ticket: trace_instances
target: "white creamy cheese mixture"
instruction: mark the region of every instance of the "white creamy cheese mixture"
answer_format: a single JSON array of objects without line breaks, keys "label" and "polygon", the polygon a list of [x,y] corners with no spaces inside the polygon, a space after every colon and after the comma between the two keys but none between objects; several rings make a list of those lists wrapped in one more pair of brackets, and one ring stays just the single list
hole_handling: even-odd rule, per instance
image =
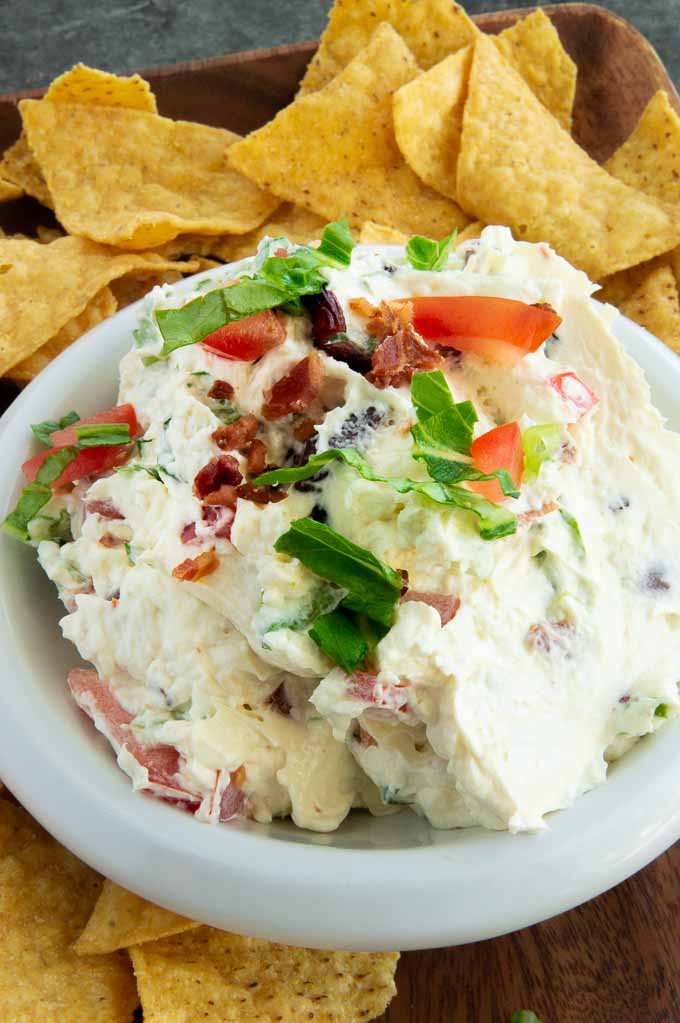
[{"label": "white creamy cheese mixture", "polygon": [[[155,310],[174,308],[251,270],[248,262],[212,271],[189,298],[157,287],[142,308],[135,346],[121,361],[119,403],[133,404],[143,433],[127,470],[82,483],[52,499],[49,514],[68,509],[73,541],[40,540],[41,518],[30,525],[41,563],[69,609],[61,628],[106,684],[139,748],[173,747],[179,753],[172,782],[160,794],[183,801],[203,819],[219,820],[240,812],[260,822],[288,814],[301,828],[335,830],[353,806],[378,814],[409,807],[439,828],[475,825],[517,831],[542,828],[546,813],[566,807],[606,777],[608,763],[677,714],[680,661],[680,438],[665,429],[642,373],[611,333],[615,311],[592,300],[593,284],[545,246],[514,242],[507,229],[492,227],[452,252],[443,271],[413,270],[403,250],[357,247],[348,268],[322,270],[344,314],[347,336],[370,352],[369,322],[362,306],[425,295],[495,296],[551,306],[563,320],[553,336],[511,368],[448,349],[440,366],[456,403],[469,399],[476,409],[475,438],[510,421],[523,430],[548,423],[559,440],[534,474],[526,472],[517,497],[502,502],[518,519],[515,533],[487,541],[473,512],[367,479],[340,460],[329,464],[313,479],[287,488],[285,499],[261,503],[240,497],[207,513],[194,479],[211,460],[224,454],[212,436],[233,415],[254,413],[269,467],[299,465],[325,449],[353,447],[381,477],[428,480],[424,463],[413,459],[410,429],[417,421],[409,384],[377,387],[344,361],[319,351],[324,377],[312,409],[268,420],[261,415],[268,393],[314,348],[309,315],[277,312],[287,336],[254,363],[224,358],[195,343],[163,357]],[[292,522],[311,516],[402,573],[412,597],[396,603],[392,625],[352,677],[330,659],[308,632],[316,614],[333,609],[343,594],[292,556],[273,549]],[[154,788],[147,763],[118,732],[118,761],[138,789]],[[197,578],[176,574],[177,565],[212,552],[211,571]],[[229,400],[207,397],[216,380],[229,383]],[[449,613],[441,616],[433,597],[449,597]],[[582,385],[600,400],[585,410]],[[247,479],[244,452],[230,451]]]}]

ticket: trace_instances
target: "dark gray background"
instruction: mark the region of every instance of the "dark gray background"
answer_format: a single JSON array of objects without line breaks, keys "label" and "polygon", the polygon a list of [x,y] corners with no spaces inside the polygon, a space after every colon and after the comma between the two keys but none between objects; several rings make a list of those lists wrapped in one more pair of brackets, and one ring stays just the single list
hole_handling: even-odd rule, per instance
[{"label": "dark gray background", "polygon": [[[123,72],[246,49],[317,38],[322,29],[331,0],[18,0],[0,0],[0,93],[42,86],[78,60],[107,70]],[[654,45],[676,82],[680,81],[680,0],[606,0],[602,5],[632,21]],[[530,0],[463,0],[469,14],[532,5]]]}]

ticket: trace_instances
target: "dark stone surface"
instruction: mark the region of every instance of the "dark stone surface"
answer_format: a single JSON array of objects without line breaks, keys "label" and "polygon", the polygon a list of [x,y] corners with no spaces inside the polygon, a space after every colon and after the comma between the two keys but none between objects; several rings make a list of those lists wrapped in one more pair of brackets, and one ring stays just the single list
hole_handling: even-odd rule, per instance
[{"label": "dark stone surface", "polygon": [[[319,37],[330,0],[141,0],[25,0],[21,3],[0,0],[0,93],[42,86],[77,61],[120,72],[153,67],[163,64]],[[680,83],[680,0],[608,0],[602,5],[631,21],[655,46],[675,81]],[[530,0],[469,0],[464,6],[472,13],[531,5]]]}]

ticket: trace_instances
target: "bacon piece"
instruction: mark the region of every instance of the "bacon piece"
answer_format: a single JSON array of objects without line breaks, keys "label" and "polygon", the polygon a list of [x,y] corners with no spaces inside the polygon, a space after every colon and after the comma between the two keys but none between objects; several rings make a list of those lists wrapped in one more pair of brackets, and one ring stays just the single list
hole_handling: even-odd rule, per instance
[{"label": "bacon piece", "polygon": [[172,573],[173,577],[179,580],[195,582],[204,577],[215,572],[219,565],[219,558],[212,548],[211,550],[203,552],[195,558],[186,559],[175,567]]},{"label": "bacon piece", "polygon": [[124,540],[110,533],[104,533],[98,541],[101,546],[110,549],[120,547],[124,545]]},{"label": "bacon piece", "polygon": [[180,535],[181,542],[186,544],[195,542],[197,538],[196,533],[196,522],[191,522],[184,526]]},{"label": "bacon piece", "polygon": [[390,710],[403,712],[407,711],[409,700],[407,686],[381,683],[376,676],[361,672],[357,672],[348,679],[346,694],[349,698],[358,700],[377,707]]},{"label": "bacon piece", "polygon": [[211,506],[205,505],[202,510],[202,517],[203,521],[217,527],[214,535],[218,538],[231,539],[231,529],[235,515],[233,507],[215,506]]},{"label": "bacon piece", "polygon": [[576,632],[574,625],[566,619],[556,620],[543,623],[536,623],[530,626],[526,639],[527,644],[533,649],[548,653],[557,648],[565,652],[570,642],[574,639]]},{"label": "bacon piece", "polygon": [[318,396],[324,375],[324,368],[319,354],[314,350],[301,360],[282,378],[273,385],[266,396],[261,412],[267,420],[275,420],[290,414],[305,411]]},{"label": "bacon piece", "polygon": [[317,425],[313,419],[306,417],[295,425],[293,430],[293,434],[296,439],[301,442],[309,440],[315,432]]},{"label": "bacon piece", "polygon": [[180,765],[180,754],[174,747],[164,744],[142,743],[130,726],[135,716],[123,708],[111,691],[107,683],[100,679],[96,671],[84,669],[73,669],[66,680],[78,706],[91,718],[98,730],[105,735],[117,753],[123,748],[148,772],[150,791],[165,798],[183,800],[195,800],[195,795],[179,787],[176,778]]},{"label": "bacon piece", "polygon": [[377,309],[366,303],[370,312],[362,305],[361,312],[369,316],[367,326],[369,331],[379,342],[371,357],[372,368],[366,378],[377,387],[400,386],[409,382],[415,372],[432,370],[439,367],[443,361],[441,355],[421,338],[412,325],[413,307],[408,301],[390,302],[383,301]]},{"label": "bacon piece", "polygon": [[258,487],[251,483],[244,483],[239,486],[237,490],[237,494],[239,498],[261,505],[272,503],[277,503],[283,500],[287,497],[287,491],[285,488],[270,486],[262,486]]},{"label": "bacon piece", "polygon": [[433,593],[413,590],[409,590],[401,597],[401,603],[412,602],[422,602],[432,607],[439,613],[442,626],[448,624],[455,616],[461,605],[460,599],[456,596],[445,594]]},{"label": "bacon piece", "polygon": [[205,496],[203,500],[205,506],[220,506],[229,507],[235,505],[238,494],[238,488],[224,483],[219,489]]},{"label": "bacon piece", "polygon": [[207,394],[207,397],[211,399],[222,400],[230,400],[234,394],[234,388],[228,381],[220,380],[215,380]]},{"label": "bacon piece", "polygon": [[288,699],[284,681],[270,695],[266,702],[266,706],[286,716],[290,715],[291,706]]},{"label": "bacon piece", "polygon": [[532,509],[517,516],[517,523],[518,527],[526,525],[541,517],[543,517],[557,510],[558,506],[556,502],[552,501],[545,503],[540,509]]},{"label": "bacon piece", "polygon": [[218,427],[210,437],[221,450],[239,450],[255,438],[258,428],[258,420],[253,414],[249,413],[229,424]]},{"label": "bacon piece", "polygon": [[94,500],[86,502],[84,510],[85,516],[92,514],[97,514],[101,517],[111,520],[123,520],[124,516],[114,504],[108,500]]},{"label": "bacon piece", "polygon": [[235,458],[230,455],[221,455],[210,460],[196,475],[193,485],[194,494],[202,501],[208,495],[220,489],[222,485],[237,486],[243,478]]},{"label": "bacon piece", "polygon": [[257,476],[264,472],[267,464],[267,450],[263,441],[254,438],[245,450],[247,469],[250,476]]}]

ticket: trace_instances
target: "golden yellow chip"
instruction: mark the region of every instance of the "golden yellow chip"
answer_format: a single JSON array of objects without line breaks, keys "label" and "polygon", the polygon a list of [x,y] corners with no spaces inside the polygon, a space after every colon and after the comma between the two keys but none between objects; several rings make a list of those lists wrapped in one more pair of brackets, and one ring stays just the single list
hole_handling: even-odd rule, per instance
[{"label": "golden yellow chip", "polygon": [[75,950],[79,955],[106,954],[133,945],[166,937],[200,926],[191,921],[159,907],[120,887],[111,881],[106,880],[91,916],[75,944]]},{"label": "golden yellow chip", "polygon": [[609,173],[631,186],[667,202],[680,203],[680,118],[670,103],[666,91],[660,90],[650,100],[631,135],[606,163],[605,167]]},{"label": "golden yellow chip", "polygon": [[46,227],[39,225],[36,230],[37,240],[43,244],[48,244],[57,239],[64,236],[64,232],[59,228]]},{"label": "golden yellow chip", "polygon": [[22,134],[18,140],[4,152],[0,165],[0,177],[20,188],[27,193],[49,208],[53,208],[52,200],[42,172],[28,144],[26,137]]},{"label": "golden yellow chip", "polygon": [[609,175],[587,156],[532,93],[529,87],[488,38],[481,36],[475,44],[458,163],[458,197],[464,208],[485,222],[509,225],[518,239],[549,242],[557,252],[596,280],[673,248],[680,240],[680,218],[672,207],[659,204]]},{"label": "golden yellow chip", "polygon": [[463,9],[452,0],[336,0],[329,14],[328,24],[321,38],[319,48],[310,63],[300,86],[300,93],[317,90],[333,79],[368,44],[375,29],[382,22],[389,22],[402,37],[422,68],[429,68],[473,40],[478,31]]},{"label": "golden yellow chip", "polygon": [[[119,309],[123,308],[142,298],[157,286],[177,283],[183,276],[179,271],[167,271],[163,273],[143,273],[137,272],[128,274],[111,282],[111,289]],[[191,266],[198,270],[198,260],[191,259]]]},{"label": "golden yellow chip", "polygon": [[45,246],[34,240],[0,239],[0,266],[9,267],[0,277],[0,376],[35,352],[58,334],[67,323],[80,315],[97,293],[114,279],[134,271],[147,270],[151,273],[169,270],[184,270],[188,265],[164,259],[154,253],[121,253],[81,238],[62,237]]},{"label": "golden yellow chip", "polygon": [[231,132],[198,124],[171,120],[137,110],[70,104],[25,100],[19,104],[28,140],[44,173],[58,219],[69,232],[128,249],[151,248],[186,232],[217,234],[228,232],[244,233],[261,224],[278,202],[228,165],[225,151],[239,138]]},{"label": "golden yellow chip", "polygon": [[619,307],[621,312],[645,328],[675,351],[680,353],[680,301],[676,279],[670,265],[666,264],[653,269],[643,280],[630,297],[621,302]]},{"label": "golden yellow chip", "polygon": [[23,194],[23,188],[15,184],[0,177],[0,203],[18,198]]},{"label": "golden yellow chip", "polygon": [[404,245],[408,240],[408,236],[401,232],[390,227],[371,221],[366,221],[361,227],[359,238],[360,244],[379,245]]},{"label": "golden yellow chip", "polygon": [[30,356],[18,363],[9,370],[7,375],[18,384],[27,384],[65,349],[82,335],[102,321],[115,313],[117,306],[116,300],[110,288],[106,287],[97,293],[81,313],[66,323],[56,335]]},{"label": "golden yellow chip", "polygon": [[48,835],[22,808],[4,799],[0,799],[0,919],[1,923],[0,986],[0,1018],[7,1023],[129,1023],[138,999],[131,968],[126,956],[120,952],[104,957],[79,958],[71,946],[89,916],[100,890],[101,878]]},{"label": "golden yellow chip", "polygon": [[395,993],[394,974],[399,953],[373,953],[326,952],[283,946],[203,927],[185,934],[130,948],[146,1023],[214,1023],[298,1023],[309,1020],[319,1023],[363,1023],[381,1014]]},{"label": "golden yellow chip", "polygon": [[82,64],[77,64],[52,82],[44,97],[53,102],[84,104],[111,107],[121,107],[157,113],[156,100],[148,82],[137,74],[127,77],[119,76],[86,66]]},{"label": "golden yellow chip", "polygon": [[495,37],[495,41],[502,53],[522,76],[537,97],[567,131],[571,130],[572,112],[577,82],[577,67],[563,48],[558,34],[548,16],[539,8]]},{"label": "golden yellow chip", "polygon": [[480,237],[482,232],[487,225],[480,221],[473,221],[468,226],[458,233],[455,242],[454,248],[455,248],[467,241],[477,239]]},{"label": "golden yellow chip", "polygon": [[262,186],[288,200],[304,206],[330,221],[345,216],[357,229],[368,219],[410,234],[419,233],[438,238],[469,222],[456,204],[423,185],[404,160],[396,144],[392,118],[392,95],[397,88],[418,76],[418,68],[410,51],[388,23],[379,26],[367,47],[331,83],[319,91],[298,98],[272,121],[229,149],[230,163]]},{"label": "golden yellow chip", "polygon": [[463,116],[472,51],[472,46],[467,46],[400,88],[394,95],[393,108],[395,136],[401,152],[409,165],[425,183],[455,200],[457,184],[457,167]]}]

